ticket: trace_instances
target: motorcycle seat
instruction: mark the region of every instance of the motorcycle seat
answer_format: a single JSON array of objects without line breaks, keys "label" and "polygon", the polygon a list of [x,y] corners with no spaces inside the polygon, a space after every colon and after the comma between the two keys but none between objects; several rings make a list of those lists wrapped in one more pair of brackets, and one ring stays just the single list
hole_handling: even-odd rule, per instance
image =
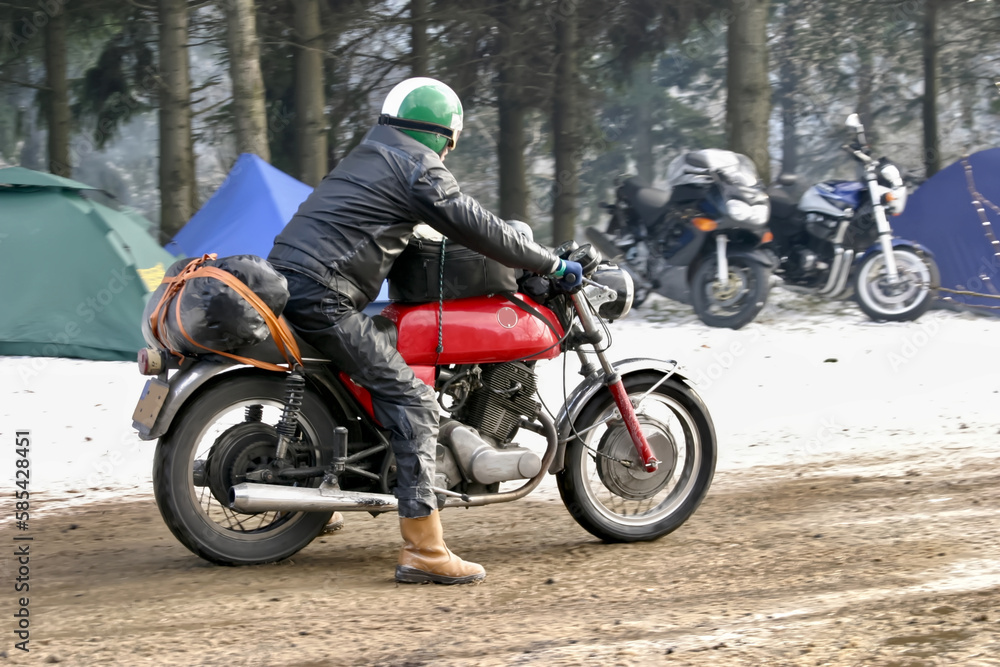
[{"label": "motorcycle seat", "polygon": [[661,217],[671,198],[670,192],[646,186],[637,177],[625,181],[620,188],[619,193],[622,198],[640,217],[645,223],[652,223]]},{"label": "motorcycle seat", "polygon": [[[285,360],[280,354],[271,336],[264,341],[255,345],[242,347],[234,351],[233,354],[275,364],[284,364]],[[291,328],[303,359],[315,360],[328,363],[327,355],[305,341],[294,327]],[[398,340],[398,330],[392,321],[381,315],[375,315],[370,318],[377,330],[389,336],[392,347],[396,348]]]},{"label": "motorcycle seat", "polygon": [[797,203],[785,189],[774,188],[769,193],[772,219],[788,220],[796,216],[797,210]]}]

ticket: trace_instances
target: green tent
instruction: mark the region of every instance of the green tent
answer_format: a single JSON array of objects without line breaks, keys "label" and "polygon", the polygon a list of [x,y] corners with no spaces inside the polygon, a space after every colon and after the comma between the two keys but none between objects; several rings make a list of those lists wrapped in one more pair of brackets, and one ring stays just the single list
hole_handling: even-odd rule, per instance
[{"label": "green tent", "polygon": [[144,345],[139,322],[148,296],[158,285],[167,267],[176,260],[150,237],[132,213],[119,211],[82,196],[81,191],[95,188],[65,178],[17,167],[0,169],[0,355],[67,357],[103,360],[131,360]]}]

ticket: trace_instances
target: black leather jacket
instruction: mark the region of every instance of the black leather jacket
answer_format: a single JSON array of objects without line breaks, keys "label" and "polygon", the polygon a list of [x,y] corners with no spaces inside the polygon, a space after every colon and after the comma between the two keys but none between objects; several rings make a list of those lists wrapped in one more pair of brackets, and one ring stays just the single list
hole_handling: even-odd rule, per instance
[{"label": "black leather jacket", "polygon": [[557,268],[557,256],[521,235],[461,191],[454,177],[434,152],[400,131],[387,126],[375,126],[362,141],[317,187],[278,236],[267,260],[278,268],[303,273],[334,290],[349,296],[359,310],[376,298],[390,267],[406,246],[416,224],[423,221],[452,240],[512,268],[524,269],[545,275]]}]

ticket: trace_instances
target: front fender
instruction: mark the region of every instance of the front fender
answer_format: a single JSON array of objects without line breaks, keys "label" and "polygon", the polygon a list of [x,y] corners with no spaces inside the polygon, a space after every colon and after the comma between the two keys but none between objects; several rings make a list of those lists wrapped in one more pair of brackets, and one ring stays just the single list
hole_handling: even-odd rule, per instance
[{"label": "front fender", "polygon": [[[925,246],[918,242],[906,239],[893,237],[892,242],[893,248],[910,248],[924,254],[933,259],[935,254]],[[872,254],[881,252],[881,247],[880,243],[876,242],[855,259],[854,265],[857,266],[866,258]]]},{"label": "front fender", "polygon": [[775,253],[771,249],[760,247],[750,248],[742,247],[738,247],[727,251],[727,257],[731,258],[736,257],[740,257],[769,269],[774,269],[778,263],[778,259]]},{"label": "front fender", "polygon": [[[598,370],[585,378],[572,392],[557,416],[556,427],[559,441],[556,453],[549,468],[549,473],[554,474],[563,470],[566,444],[571,438],[571,427],[583,409],[597,393],[605,387],[603,371]],[[640,372],[652,370],[670,373],[682,380],[687,380],[684,376],[676,371],[677,366],[676,362],[646,358],[635,358],[615,362],[611,365],[623,379],[628,376]]]}]

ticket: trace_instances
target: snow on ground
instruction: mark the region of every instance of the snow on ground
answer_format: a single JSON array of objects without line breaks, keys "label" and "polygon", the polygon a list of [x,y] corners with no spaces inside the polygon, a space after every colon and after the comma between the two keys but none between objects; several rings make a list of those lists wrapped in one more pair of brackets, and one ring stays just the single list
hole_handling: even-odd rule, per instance
[{"label": "snow on ground", "polygon": [[[827,302],[776,288],[759,318],[739,332],[702,325],[688,308],[656,297],[625,319],[610,326],[615,337],[610,358],[652,357],[678,360],[681,372],[695,382],[712,415],[720,444],[719,472],[726,473],[761,466],[819,464],[844,475],[863,459],[869,470],[874,456],[889,470],[908,471],[915,457],[938,454],[940,464],[980,457],[988,464],[1000,456],[1000,319],[936,310],[911,323],[871,323],[852,302]],[[31,430],[31,490],[47,509],[116,496],[150,494],[153,443],[139,441],[131,427],[131,414],[144,382],[133,363],[0,356],[0,478],[5,489],[14,485],[14,431]],[[562,404],[561,359],[539,364],[541,396],[553,411]],[[567,388],[570,392],[579,380],[575,355],[568,359]],[[541,495],[551,497],[552,483],[544,484]],[[735,478],[723,474],[716,484]]]}]

